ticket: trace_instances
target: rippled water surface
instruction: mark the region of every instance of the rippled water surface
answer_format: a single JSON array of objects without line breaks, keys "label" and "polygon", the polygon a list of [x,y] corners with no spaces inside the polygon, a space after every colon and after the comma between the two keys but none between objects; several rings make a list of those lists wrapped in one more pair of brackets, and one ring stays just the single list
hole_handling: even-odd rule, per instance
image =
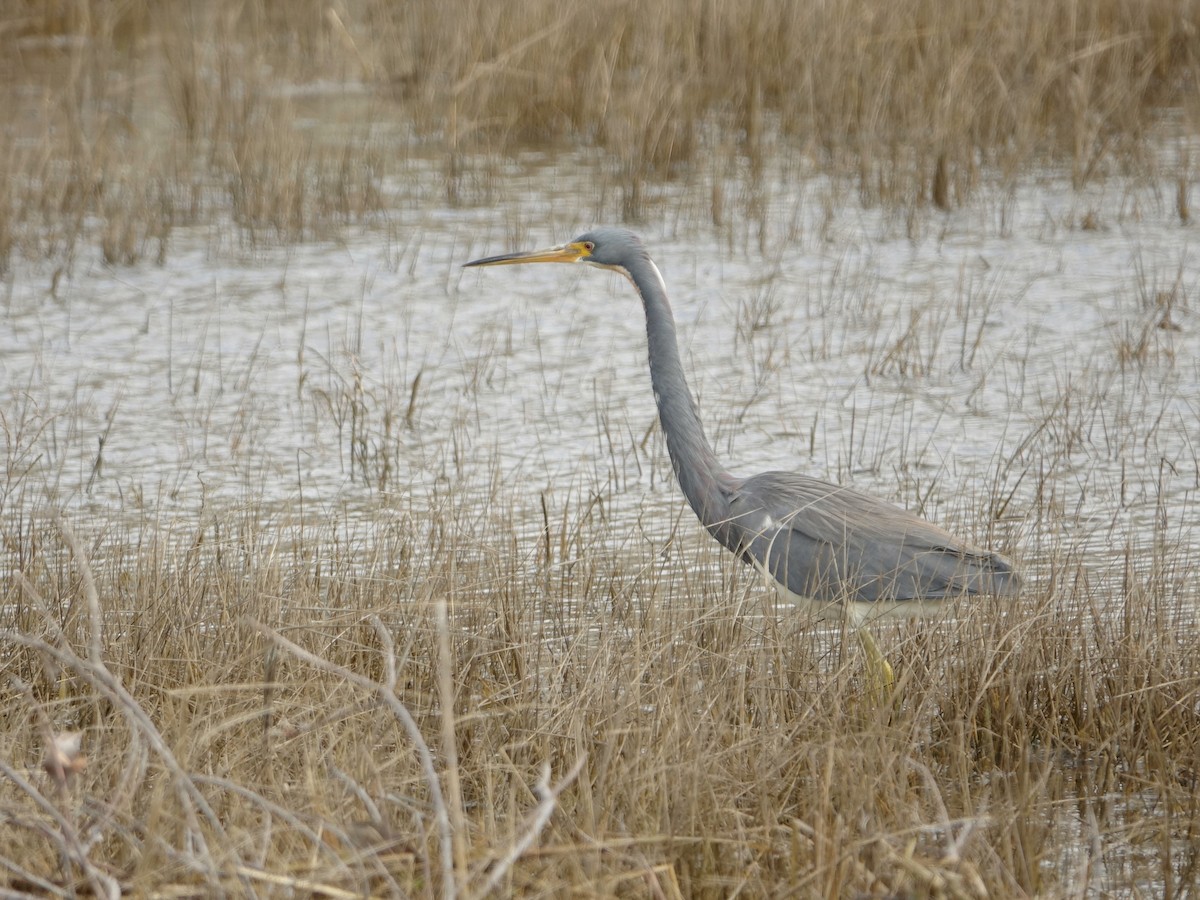
[{"label": "rippled water surface", "polygon": [[[588,174],[586,159],[520,164],[499,177],[497,207],[455,209],[412,203],[327,242],[251,250],[219,228],[174,231],[164,264],[116,268],[82,257],[67,272],[21,263],[9,276],[0,317],[0,366],[8,475],[3,514],[11,519],[43,506],[134,514],[161,521],[230,503],[280,510],[301,500],[327,511],[419,506],[440,489],[497,496],[517,521],[537,519],[544,491],[604,496],[612,516],[669,527],[682,508],[655,424],[640,305],[622,278],[595,270],[554,266],[463,271],[460,264],[481,255],[560,242],[594,223],[580,220],[571,186]],[[713,442],[734,472],[793,467],[877,493],[1021,558],[1036,573],[1040,556],[1067,546],[1090,554],[1098,574],[1117,574],[1125,549],[1164,542],[1194,550],[1200,362],[1192,233],[1156,193],[1115,186],[1083,196],[1049,176],[1016,190],[994,190],[958,213],[923,213],[916,226],[898,214],[858,208],[852,194],[820,180],[779,182],[759,224],[719,228],[680,213],[711,185],[666,188],[657,208],[668,211],[640,228],[672,291],[687,367]]]}]

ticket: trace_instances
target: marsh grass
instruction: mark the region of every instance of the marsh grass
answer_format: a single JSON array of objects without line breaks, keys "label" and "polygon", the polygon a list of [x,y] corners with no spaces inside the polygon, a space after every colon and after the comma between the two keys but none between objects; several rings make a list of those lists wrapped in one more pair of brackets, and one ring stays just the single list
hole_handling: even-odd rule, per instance
[{"label": "marsh grass", "polygon": [[[805,239],[836,243],[843,208],[884,205],[879,228],[915,243],[938,233],[935,212],[984,198],[996,234],[1012,233],[1018,181],[1048,166],[1065,174],[1081,199],[1034,228],[1101,236],[1122,216],[1086,192],[1116,175],[1154,184],[1186,225],[1193,172],[1186,149],[1166,165],[1156,130],[1195,122],[1196,9],[1164,0],[1079,3],[596,3],[565,12],[562,3],[16,3],[0,34],[0,78],[15,114],[0,138],[0,269],[50,277],[50,302],[78,257],[129,267],[167,260],[180,227],[211,228],[213,252],[343,236],[407,203],[470,204],[495,198],[504,161],[528,149],[602,154],[584,180],[595,212],[637,219],[678,196],[680,220],[710,223],[731,254],[745,250],[765,274],[746,290],[720,297],[736,367],[696,379],[714,440],[733,457],[746,430],[758,428],[815,471],[897,501],[1017,559],[1029,585],[1017,600],[963,605],[936,622],[879,626],[901,686],[894,705],[874,705],[854,640],[785,606],[705,536],[679,501],[654,415],[610,401],[595,381],[594,465],[536,481],[480,428],[481,414],[517,381],[511,320],[488,311],[464,351],[402,346],[371,369],[370,323],[360,309],[321,335],[305,314],[293,352],[298,471],[281,498],[264,487],[278,398],[255,391],[270,354],[266,325],[245,356],[228,351],[207,324],[166,357],[164,415],[178,425],[179,472],[109,476],[105,458],[145,420],[122,414],[141,397],[99,393],[47,400],[36,359],[20,383],[0,383],[0,882],[9,893],[312,896],[1015,897],[1197,894],[1200,748],[1196,544],[1190,517],[1200,473],[1191,427],[1196,282],[1187,265],[1136,260],[1132,280],[1091,304],[1102,308],[1085,348],[1032,333],[992,342],[993,328],[1041,276],[965,261],[953,284],[895,295],[873,259],[852,249],[779,291],[777,276]],[[927,433],[912,428],[919,402],[957,417],[1005,415],[970,490]],[[421,228],[389,221],[387,265],[429,289]],[[350,485],[336,500],[298,469],[307,451]],[[528,354],[591,348],[581,337],[528,333]],[[503,208],[515,247],[547,222]],[[540,372],[541,418],[553,419],[557,372]],[[429,307],[400,303],[398,333]],[[207,466],[197,498],[179,486]],[[454,302],[449,270],[431,293]]]},{"label": "marsh grass", "polygon": [[[724,896],[734,891],[830,896],[880,892],[914,896],[1069,895],[1147,879],[1185,896],[1194,886],[1199,675],[1192,664],[1192,564],[1168,545],[1158,573],[1129,572],[1118,602],[1097,606],[1081,559],[1063,551],[1045,588],[928,626],[883,628],[901,677],[894,709],[869,704],[853,643],[815,627],[795,610],[773,608],[754,583],[695,535],[671,538],[669,562],[637,542],[599,533],[549,560],[496,524],[529,514],[503,498],[488,508],[450,494],[422,509],[390,511],[391,527],[262,525],[254,508],[213,519],[170,541],[113,526],[88,541],[36,514],[5,536],[23,548],[19,577],[5,589],[6,685],[3,758],[20,777],[6,782],[3,862],[10,886],[66,893],[79,878],[135,891],[372,893],[388,895],[474,893],[489,882],[515,893]],[[36,768],[50,735],[83,730],[86,767],[57,780]]]},{"label": "marsh grass", "polygon": [[[968,604],[932,623],[882,625],[877,631],[900,677],[896,703],[874,705],[854,640],[775,602],[754,576],[705,538],[679,503],[630,523],[606,512],[614,498],[583,473],[533,497],[515,489],[497,464],[446,466],[453,475],[419,495],[366,455],[360,474],[379,504],[343,509],[254,499],[165,523],[156,514],[55,513],[40,498],[37,452],[53,423],[36,404],[6,404],[5,583],[0,615],[5,653],[0,736],[0,860],[9,889],[31,893],[313,894],[331,896],[564,895],[710,897],[745,895],[969,897],[1101,895],[1147,885],[1169,897],[1196,891],[1198,715],[1196,548],[1163,509],[1113,548],[1093,545],[1098,529],[1060,480],[1091,448],[1101,456],[1128,451],[1092,436],[1113,385],[1100,371],[1042,399],[1030,444],[997,461],[995,479],[951,514],[984,522],[986,544],[1010,551],[1015,519],[1030,588],[1017,600]],[[361,410],[337,441],[385,448],[411,402],[407,372],[364,386],[351,345],[327,354],[326,373],[299,386],[313,395],[315,429],[335,432],[320,401]],[[742,342],[759,342],[791,314],[761,294],[741,306]],[[1151,267],[1129,284],[1130,317],[1170,279]],[[913,336],[921,345],[962,335],[963,323],[921,319]],[[981,316],[998,289],[985,280],[977,290],[962,282],[959,310]],[[914,509],[925,494],[904,465],[901,483]],[[1149,489],[1165,495],[1180,474],[1165,466]],[[54,749],[81,732],[81,757]],[[1128,411],[1127,435],[1143,425]]]},{"label": "marsh grass", "polygon": [[[642,219],[657,201],[656,185],[670,179],[709,179],[712,223],[728,222],[732,188],[751,212],[769,202],[763,177],[785,160],[805,171],[823,170],[854,186],[859,203],[902,209],[910,235],[920,232],[931,210],[957,208],[986,180],[1012,185],[1033,167],[1060,166],[1079,189],[1119,174],[1154,180],[1173,192],[1180,221],[1188,221],[1191,175],[1187,157],[1164,164],[1156,141],[1195,120],[1197,12],[1170,0],[995,4],[907,1],[882,5],[854,0],[798,5],[780,0],[728,5],[691,1],[589,4],[567,16],[546,0],[499,5],[473,0],[395,4],[364,0],[340,5],[217,2],[14,4],[0,36],[5,58],[0,84],[18,112],[0,147],[7,174],[0,205],[0,263],[14,254],[70,261],[80,237],[99,242],[108,263],[127,264],[167,253],[171,228],[191,220],[230,222],[248,243],[316,238],[341,224],[376,220],[395,193],[421,192],[462,205],[493,199],[495,162],[523,151],[591,147],[605,154],[609,174],[594,185],[603,218]],[[408,165],[415,153],[441,160],[437,179]]]}]

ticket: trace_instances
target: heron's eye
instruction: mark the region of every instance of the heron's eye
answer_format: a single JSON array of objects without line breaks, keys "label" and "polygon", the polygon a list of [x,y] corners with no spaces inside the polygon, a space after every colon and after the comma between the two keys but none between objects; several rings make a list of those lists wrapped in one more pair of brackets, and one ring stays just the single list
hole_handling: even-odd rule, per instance
[{"label": "heron's eye", "polygon": [[595,246],[594,242],[588,241],[583,244],[585,250],[590,253],[595,250]]}]

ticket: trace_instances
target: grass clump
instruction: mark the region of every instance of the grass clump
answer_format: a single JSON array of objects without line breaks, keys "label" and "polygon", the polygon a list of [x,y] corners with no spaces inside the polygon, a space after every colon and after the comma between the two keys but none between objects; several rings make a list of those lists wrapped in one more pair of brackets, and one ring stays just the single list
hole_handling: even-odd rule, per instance
[{"label": "grass clump", "polygon": [[[216,3],[18,4],[1,37],[0,89],[17,112],[0,146],[9,175],[0,209],[0,261],[20,254],[70,260],[80,233],[98,234],[105,261],[117,265],[164,254],[172,226],[230,218],[249,242],[318,238],[333,226],[372,220],[388,206],[387,193],[409,192],[459,203],[489,200],[494,160],[531,148],[556,154],[577,146],[598,148],[610,163],[611,177],[595,187],[601,196],[614,186],[625,218],[644,216],[650,183],[671,177],[735,176],[756,186],[774,159],[794,159],[855,182],[862,203],[910,208],[959,206],[991,172],[1010,182],[1045,164],[1064,167],[1077,189],[1116,173],[1166,178],[1186,222],[1190,179],[1186,159],[1160,173],[1157,148],[1167,120],[1185,124],[1195,118],[1198,13],[1171,0],[992,4],[908,0],[883,6],[863,0],[798,5],[778,0],[732,5],[688,1],[591,4],[563,17],[560,6],[539,0],[501,6],[473,0],[395,4],[361,0],[336,7],[223,0]],[[410,165],[419,153],[440,157],[440,176],[432,178]],[[723,219],[724,191],[714,184],[714,220]]]},{"label": "grass clump", "polygon": [[[254,514],[215,518],[199,533],[143,542],[116,527],[100,545],[76,537],[70,527],[31,519],[5,595],[4,854],[8,885],[62,893],[85,881],[95,890],[315,891],[333,895],[473,895],[497,886],[507,892],[722,896],[732,891],[975,897],[1061,895],[1150,880],[1183,894],[1196,888],[1193,841],[1200,677],[1190,662],[1190,626],[1180,624],[1181,585],[1158,583],[1150,596],[1134,581],[1117,607],[1094,611],[1068,597],[1031,594],[928,627],[883,630],[900,672],[900,700],[891,710],[868,703],[859,659],[790,611],[762,612],[757,592],[720,569],[707,543],[678,548],[696,577],[683,581],[636,550],[591,543],[565,568],[521,547],[450,496],[436,510],[398,517],[368,540],[343,522],[280,541],[290,526],[260,529]],[[55,769],[52,749],[81,731],[81,749]]]}]

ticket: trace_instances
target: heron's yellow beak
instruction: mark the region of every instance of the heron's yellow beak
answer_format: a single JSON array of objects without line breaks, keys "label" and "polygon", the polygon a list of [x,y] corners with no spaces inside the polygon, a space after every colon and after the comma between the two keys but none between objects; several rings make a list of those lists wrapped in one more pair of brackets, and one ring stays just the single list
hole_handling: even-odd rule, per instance
[{"label": "heron's yellow beak", "polygon": [[591,250],[585,242],[573,242],[553,247],[539,250],[506,254],[478,259],[465,263],[463,267],[472,267],[544,262],[567,263],[582,261],[590,255]]}]

